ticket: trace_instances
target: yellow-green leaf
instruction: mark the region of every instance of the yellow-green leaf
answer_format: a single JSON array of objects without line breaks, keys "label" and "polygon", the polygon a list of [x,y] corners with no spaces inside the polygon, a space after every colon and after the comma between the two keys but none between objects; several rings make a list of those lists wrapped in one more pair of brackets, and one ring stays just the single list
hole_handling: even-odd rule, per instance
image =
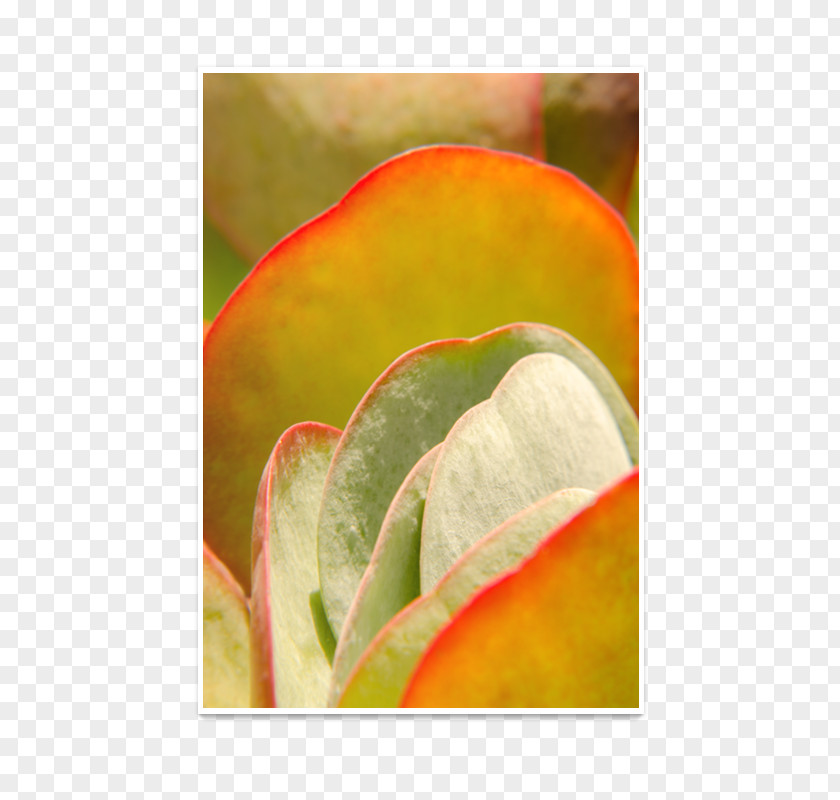
[{"label": "yellow-green leaf", "polygon": [[249,613],[247,601],[241,589],[228,570],[205,544],[203,554],[203,704],[205,708],[246,708],[250,706],[249,627]]},{"label": "yellow-green leaf", "polygon": [[639,205],[640,201],[639,194],[639,163],[637,158],[636,166],[633,175],[626,216],[629,228],[638,242],[639,236]]},{"label": "yellow-green leaf", "polygon": [[439,448],[437,445],[424,455],[406,477],[389,506],[369,562],[351,604],[336,647],[328,699],[328,705],[335,705],[349,674],[359,657],[373,638],[386,623],[420,594],[419,566],[420,536],[426,493]]}]

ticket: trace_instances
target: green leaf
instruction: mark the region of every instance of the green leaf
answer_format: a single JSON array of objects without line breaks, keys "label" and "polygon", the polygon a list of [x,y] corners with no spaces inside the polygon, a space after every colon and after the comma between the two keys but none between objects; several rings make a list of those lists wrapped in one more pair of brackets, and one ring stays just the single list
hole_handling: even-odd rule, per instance
[{"label": "green leaf", "polygon": [[395,496],[386,514],[373,552],[347,616],[337,645],[328,700],[329,705],[334,706],[355,663],[376,634],[389,620],[418,596],[420,591],[419,570],[420,535],[427,488],[438,452],[438,445],[422,457],[408,475]]},{"label": "green leaf", "polygon": [[437,633],[474,592],[505,570],[517,564],[550,531],[573,512],[593,498],[594,493],[581,489],[565,489],[544,498],[505,522],[469,549],[430,592],[420,597],[388,623],[361,657],[349,680],[339,703],[340,707],[396,707],[408,680],[425,649]]},{"label": "green leaf", "polygon": [[490,398],[466,412],[452,428],[442,446],[429,487],[423,519],[420,556],[420,592],[427,593],[473,543],[513,515],[556,490],[575,487],[597,491],[632,467],[632,460],[613,413],[593,383],[570,360],[553,353],[540,353],[524,357],[509,370]]},{"label": "green leaf", "polygon": [[366,394],[345,428],[326,481],[319,519],[318,550],[321,591],[325,609],[333,631],[340,635],[345,619],[371,555],[387,509],[404,478],[419,459],[442,440],[464,412],[489,397],[509,368],[525,355],[548,351],[566,356],[592,380],[620,426],[627,449],[635,460],[638,450],[638,425],[635,415],[611,376],[589,351],[565,333],[548,326],[522,323],[506,326],[470,340],[446,340],[419,347],[403,355],[383,373]]},{"label": "green leaf", "polygon": [[235,581],[229,571],[208,547],[204,544],[203,559],[203,704],[205,708],[246,708],[250,706],[249,649],[249,617],[248,604],[240,586]]},{"label": "green leaf", "polygon": [[211,322],[236,287],[246,276],[251,267],[234,252],[205,214],[203,218],[203,318]]},{"label": "green leaf", "polygon": [[251,640],[252,646],[252,702],[255,707],[325,707],[335,641],[324,616],[319,594],[316,549],[317,512],[326,473],[340,434],[339,430],[308,421],[292,427],[283,434],[272,453],[260,483],[254,516],[253,539],[253,582]]}]

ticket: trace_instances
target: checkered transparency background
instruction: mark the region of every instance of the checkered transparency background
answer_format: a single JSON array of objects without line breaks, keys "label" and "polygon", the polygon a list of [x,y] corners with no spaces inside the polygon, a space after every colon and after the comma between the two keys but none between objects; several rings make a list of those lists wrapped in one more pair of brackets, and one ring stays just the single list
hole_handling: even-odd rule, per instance
[{"label": "checkered transparency background", "polygon": [[[160,4],[101,3],[0,4],[0,248],[0,469],[2,536],[0,540],[0,794],[9,797],[294,797],[455,794],[675,797],[840,796],[840,630],[836,576],[840,571],[839,514],[830,489],[840,477],[837,358],[840,238],[828,221],[840,217],[840,171],[828,143],[840,141],[840,26],[827,3],[703,3],[688,20],[666,15],[666,3],[579,3],[572,17],[567,3],[296,3],[291,18],[265,3],[209,4]],[[211,65],[264,66],[645,67],[646,72],[646,431],[647,709],[644,718],[469,717],[198,717],[198,179],[198,69]]]}]

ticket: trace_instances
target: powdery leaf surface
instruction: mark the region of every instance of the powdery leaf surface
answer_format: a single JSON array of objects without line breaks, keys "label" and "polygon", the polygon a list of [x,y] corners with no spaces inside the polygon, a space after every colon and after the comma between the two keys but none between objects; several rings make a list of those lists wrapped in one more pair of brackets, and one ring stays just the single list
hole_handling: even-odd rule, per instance
[{"label": "powdery leaf surface", "polygon": [[326,481],[319,519],[318,549],[321,589],[327,616],[338,637],[369,560],[388,507],[406,475],[425,453],[442,441],[458,418],[473,406],[487,399],[511,366],[524,356],[547,351],[565,356],[588,376],[616,418],[630,456],[635,460],[638,450],[638,424],[634,413],[613,379],[592,353],[562,331],[547,326],[521,323],[497,329],[470,340],[446,340],[421,346],[401,356],[376,381],[366,394],[345,428]]},{"label": "powdery leaf surface", "polygon": [[419,566],[420,536],[427,489],[439,448],[438,445],[422,457],[408,475],[389,506],[373,552],[347,616],[336,649],[328,702],[334,706],[352,668],[371,640],[386,623],[420,594]]},{"label": "powdery leaf surface", "polygon": [[570,360],[553,353],[538,353],[519,360],[507,373],[489,399],[473,407],[458,420],[444,441],[430,482],[423,520],[420,556],[420,592],[427,593],[469,547],[508,518],[555,491],[574,487],[597,491],[631,468],[632,460],[614,415],[594,384]]},{"label": "powdery leaf surface", "polygon": [[428,644],[458,609],[478,589],[503,571],[516,565],[545,535],[570,514],[594,497],[594,493],[581,489],[565,489],[550,495],[508,520],[469,549],[429,593],[420,597],[388,623],[365,652],[354,669],[339,703],[341,707],[397,707],[408,680]]}]

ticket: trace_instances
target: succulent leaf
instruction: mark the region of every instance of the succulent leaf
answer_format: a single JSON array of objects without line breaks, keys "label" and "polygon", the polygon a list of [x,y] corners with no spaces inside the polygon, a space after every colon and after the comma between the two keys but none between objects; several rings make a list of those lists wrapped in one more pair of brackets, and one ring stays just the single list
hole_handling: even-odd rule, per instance
[{"label": "succulent leaf", "polygon": [[542,151],[541,76],[534,74],[296,74],[218,73],[204,75],[204,193],[206,210],[249,264],[253,264],[283,236],[338,201],[359,178],[382,161],[408,149],[436,143],[470,144],[538,156]]},{"label": "succulent leaf", "polygon": [[203,550],[203,704],[205,708],[249,708],[249,613],[247,601],[241,589],[225,566],[205,544]]},{"label": "succulent leaf", "polygon": [[316,541],[318,507],[328,467],[341,432],[326,425],[308,422],[296,425],[286,431],[277,443],[266,466],[260,483],[254,515],[252,552],[254,580],[253,584],[251,637],[252,659],[252,706],[257,707],[321,707],[325,706],[335,642],[323,613],[318,585]]},{"label": "succulent leaf", "polygon": [[400,704],[405,707],[458,708],[510,707],[515,708],[637,708],[639,704],[639,480],[638,467],[600,494],[595,501],[556,529],[520,565],[475,594],[429,644],[411,679]]},{"label": "succulent leaf", "polygon": [[614,415],[593,383],[570,360],[554,353],[538,353],[524,357],[514,364],[487,400],[473,407],[458,420],[444,441],[430,483],[423,519],[420,555],[420,591],[429,592],[461,554],[484,535],[521,510],[556,490],[575,487],[597,491],[631,468],[632,462]]},{"label": "succulent leaf", "polygon": [[587,349],[562,331],[543,325],[518,322],[468,340],[446,340],[422,346],[403,355],[383,373],[365,395],[344,430],[326,480],[319,519],[318,550],[321,591],[327,616],[338,637],[374,548],[385,514],[401,482],[419,459],[442,440],[463,413],[489,397],[509,368],[523,357],[534,353],[549,352],[562,355],[578,366],[597,389],[620,428],[627,452],[635,463],[638,453],[638,425],[635,415],[609,373]]},{"label": "succulent leaf", "polygon": [[420,594],[419,561],[421,524],[427,489],[440,446],[436,446],[422,457],[408,475],[394,497],[388,509],[372,554],[346,618],[336,647],[328,703],[334,705],[353,666],[378,631],[393,617]]},{"label": "succulent leaf", "polygon": [[428,644],[458,609],[477,590],[503,571],[516,565],[544,536],[578,508],[592,500],[594,493],[583,489],[564,489],[544,498],[505,522],[470,548],[430,592],[420,597],[391,620],[379,633],[358,661],[347,682],[339,701],[340,707],[396,707],[414,669]]}]

